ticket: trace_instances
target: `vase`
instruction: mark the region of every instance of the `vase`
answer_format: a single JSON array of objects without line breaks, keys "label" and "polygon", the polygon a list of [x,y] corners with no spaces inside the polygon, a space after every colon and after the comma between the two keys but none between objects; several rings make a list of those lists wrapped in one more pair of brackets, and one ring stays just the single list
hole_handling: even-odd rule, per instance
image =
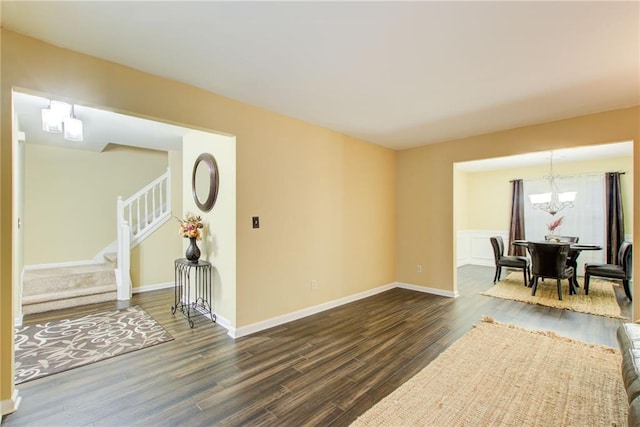
[{"label": "vase", "polygon": [[557,233],[556,229],[552,229],[554,230],[549,230],[549,233],[546,237],[545,235],[545,240],[552,242],[560,242],[560,239],[556,233]]},{"label": "vase", "polygon": [[185,255],[186,259],[193,263],[197,263],[199,259],[201,254],[200,250],[197,245],[196,240],[198,239],[194,238],[189,238],[190,242],[189,245],[186,250]]}]

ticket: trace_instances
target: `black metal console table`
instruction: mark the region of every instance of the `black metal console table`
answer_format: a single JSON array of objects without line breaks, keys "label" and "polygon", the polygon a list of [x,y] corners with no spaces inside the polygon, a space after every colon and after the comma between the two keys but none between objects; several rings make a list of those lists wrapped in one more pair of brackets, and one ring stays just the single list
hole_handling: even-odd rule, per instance
[{"label": "black metal console table", "polygon": [[[173,315],[179,310],[186,316],[190,327],[193,328],[194,324],[192,317],[198,315],[209,315],[212,321],[216,322],[216,316],[213,312],[211,304],[212,296],[212,291],[211,274],[212,266],[210,262],[199,260],[195,263],[183,258],[175,260],[174,304],[171,308]],[[191,280],[191,273],[193,272],[193,280]]]}]

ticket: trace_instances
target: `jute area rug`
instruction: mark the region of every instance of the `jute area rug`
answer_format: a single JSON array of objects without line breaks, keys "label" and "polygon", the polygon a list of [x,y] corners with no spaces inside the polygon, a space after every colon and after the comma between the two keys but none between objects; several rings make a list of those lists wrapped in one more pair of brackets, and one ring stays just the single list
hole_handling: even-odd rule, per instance
[{"label": "jute area rug", "polygon": [[620,369],[621,357],[617,350],[560,337],[551,332],[531,331],[512,325],[497,323],[486,317],[420,372],[374,406],[354,422],[353,426],[568,426],[626,426],[628,406]]},{"label": "jute area rug", "polygon": [[613,289],[614,283],[605,280],[594,278],[590,279],[589,295],[584,295],[584,287],[578,288],[578,295],[569,295],[569,285],[567,280],[562,280],[563,301],[558,300],[556,279],[547,279],[543,282],[539,279],[536,295],[531,296],[531,288],[524,286],[522,274],[513,272],[509,274],[503,279],[497,283],[488,291],[480,293],[483,295],[557,308],[607,317],[623,319],[628,319],[621,315],[621,310],[619,306]]},{"label": "jute area rug", "polygon": [[102,360],[172,340],[172,336],[145,311],[138,306],[122,309],[102,312],[81,317],[15,328],[15,383],[17,384]]}]

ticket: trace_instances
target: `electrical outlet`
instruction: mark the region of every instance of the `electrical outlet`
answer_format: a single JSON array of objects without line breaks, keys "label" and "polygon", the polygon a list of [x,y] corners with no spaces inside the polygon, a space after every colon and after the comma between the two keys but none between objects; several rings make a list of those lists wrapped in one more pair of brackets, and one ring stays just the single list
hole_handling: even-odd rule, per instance
[{"label": "electrical outlet", "polygon": [[422,271],[422,265],[418,265],[416,266],[416,270],[418,273],[422,273],[423,269]]},{"label": "electrical outlet", "polygon": [[317,288],[317,282],[316,280],[312,280],[311,283],[311,288],[312,290],[316,290]]}]

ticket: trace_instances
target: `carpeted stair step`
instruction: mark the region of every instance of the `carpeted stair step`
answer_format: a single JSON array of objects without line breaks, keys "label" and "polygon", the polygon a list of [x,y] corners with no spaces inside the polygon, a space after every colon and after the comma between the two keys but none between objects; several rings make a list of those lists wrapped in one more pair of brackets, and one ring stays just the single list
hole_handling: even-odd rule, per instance
[{"label": "carpeted stair step", "polygon": [[26,270],[23,282],[23,314],[30,314],[105,301],[115,300],[117,296],[115,273],[112,265],[105,263],[78,266],[30,270]]},{"label": "carpeted stair step", "polygon": [[73,297],[36,303],[26,304],[23,303],[23,315],[39,313],[73,307],[80,306],[102,302],[117,300],[117,291],[112,292],[94,294],[76,297]]}]

